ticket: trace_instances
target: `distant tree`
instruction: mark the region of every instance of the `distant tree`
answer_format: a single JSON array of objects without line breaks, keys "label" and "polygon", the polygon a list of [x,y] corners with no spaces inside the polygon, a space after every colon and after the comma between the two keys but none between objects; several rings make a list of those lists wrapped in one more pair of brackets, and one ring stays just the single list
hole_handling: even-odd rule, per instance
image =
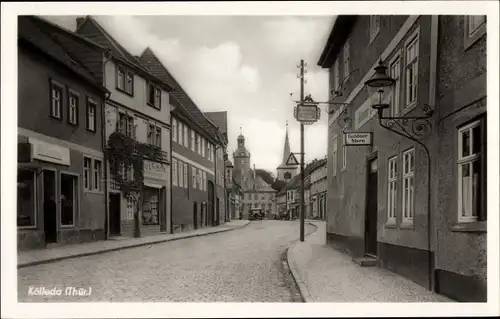
[{"label": "distant tree", "polygon": [[287,183],[285,181],[281,180],[275,180],[273,184],[272,182],[271,188],[272,188],[277,191],[281,191],[286,185]]},{"label": "distant tree", "polygon": [[272,173],[266,170],[262,169],[256,169],[255,171],[256,175],[260,176],[267,184],[272,185],[275,180],[275,179]]}]

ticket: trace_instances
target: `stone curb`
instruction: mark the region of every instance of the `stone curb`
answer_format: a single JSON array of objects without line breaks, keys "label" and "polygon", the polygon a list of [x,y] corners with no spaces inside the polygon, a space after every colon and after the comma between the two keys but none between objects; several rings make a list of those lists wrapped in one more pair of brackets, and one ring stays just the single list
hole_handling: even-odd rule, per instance
[{"label": "stone curb", "polygon": [[[299,292],[304,302],[316,302],[310,293],[308,288],[302,280],[299,274],[295,263],[291,257],[291,252],[301,241],[297,241],[290,246],[287,250],[287,263],[293,278],[298,287]],[[310,222],[307,223],[315,227],[314,231],[306,235],[305,237],[308,237],[313,234],[318,230],[318,226],[315,225]]]},{"label": "stone curb", "polygon": [[77,258],[94,255],[121,250],[156,244],[161,243],[172,241],[203,236],[215,234],[244,228],[251,223],[250,221],[244,225],[230,228],[226,229],[216,230],[212,232],[195,234],[186,234],[186,236],[181,236],[173,238],[162,239],[155,241],[132,244],[124,246],[119,247],[107,248],[100,250],[88,252],[72,254],[64,256],[51,258],[29,262],[22,263],[17,265],[17,269],[24,268],[37,265],[55,262],[68,259]]}]

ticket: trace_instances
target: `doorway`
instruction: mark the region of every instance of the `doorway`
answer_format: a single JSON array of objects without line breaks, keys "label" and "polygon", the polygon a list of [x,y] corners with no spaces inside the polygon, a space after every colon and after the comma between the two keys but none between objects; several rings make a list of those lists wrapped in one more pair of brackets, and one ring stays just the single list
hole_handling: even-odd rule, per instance
[{"label": "doorway", "polygon": [[121,233],[121,195],[118,193],[110,193],[109,196],[110,200],[109,205],[109,215],[110,231],[110,235],[120,235]]},{"label": "doorway", "polygon": [[210,220],[209,224],[210,224],[215,227],[214,205],[214,185],[212,181],[209,181],[208,184],[208,200],[207,215],[209,216]]},{"label": "doorway", "polygon": [[56,172],[51,170],[43,170],[43,203],[44,225],[45,240],[46,244],[51,243],[57,243],[57,213],[56,190]]},{"label": "doorway", "polygon": [[367,256],[377,257],[377,230],[378,208],[377,198],[378,196],[378,180],[377,175],[378,167],[378,163],[376,158],[368,160],[367,188],[366,193],[366,207],[365,230],[365,252]]},{"label": "doorway", "polygon": [[198,212],[197,206],[197,202],[194,202],[193,205],[193,221],[194,229],[198,229],[198,216],[197,212]]},{"label": "doorway", "polygon": [[216,225],[220,225],[220,199],[221,198],[217,197],[216,206],[216,210],[215,223]]}]

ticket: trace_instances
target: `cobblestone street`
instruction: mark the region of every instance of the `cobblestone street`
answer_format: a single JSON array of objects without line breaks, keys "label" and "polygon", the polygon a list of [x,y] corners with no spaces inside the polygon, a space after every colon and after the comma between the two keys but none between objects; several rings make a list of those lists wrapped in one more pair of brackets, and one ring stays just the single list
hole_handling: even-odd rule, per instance
[{"label": "cobblestone street", "polygon": [[[285,276],[280,258],[287,247],[298,238],[299,232],[298,223],[282,221],[256,221],[244,228],[228,232],[140,247],[19,269],[18,276],[18,302],[41,301],[70,301],[74,302],[107,301],[206,302],[290,302],[298,300],[292,291],[289,276]],[[57,287],[63,290],[61,296],[29,296],[29,287],[50,289]],[[91,288],[91,296],[65,296],[65,287]],[[312,232],[314,227],[306,223],[306,233]]]}]

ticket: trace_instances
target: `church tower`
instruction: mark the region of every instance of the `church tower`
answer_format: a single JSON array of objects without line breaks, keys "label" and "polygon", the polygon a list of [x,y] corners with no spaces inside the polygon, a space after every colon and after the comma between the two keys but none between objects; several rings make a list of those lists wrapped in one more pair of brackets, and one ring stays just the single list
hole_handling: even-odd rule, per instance
[{"label": "church tower", "polygon": [[291,153],[288,134],[288,122],[286,122],[286,131],[284,147],[283,152],[283,156],[281,164],[277,169],[277,176],[279,180],[287,181],[287,182],[297,175],[298,171],[298,166],[300,165],[287,165],[286,163]]},{"label": "church tower", "polygon": [[235,179],[240,184],[243,176],[250,172],[250,159],[251,155],[249,151],[245,148],[245,138],[243,135],[240,126],[240,134],[237,139],[237,148],[235,152],[233,152],[233,156],[234,166],[233,175]]}]

